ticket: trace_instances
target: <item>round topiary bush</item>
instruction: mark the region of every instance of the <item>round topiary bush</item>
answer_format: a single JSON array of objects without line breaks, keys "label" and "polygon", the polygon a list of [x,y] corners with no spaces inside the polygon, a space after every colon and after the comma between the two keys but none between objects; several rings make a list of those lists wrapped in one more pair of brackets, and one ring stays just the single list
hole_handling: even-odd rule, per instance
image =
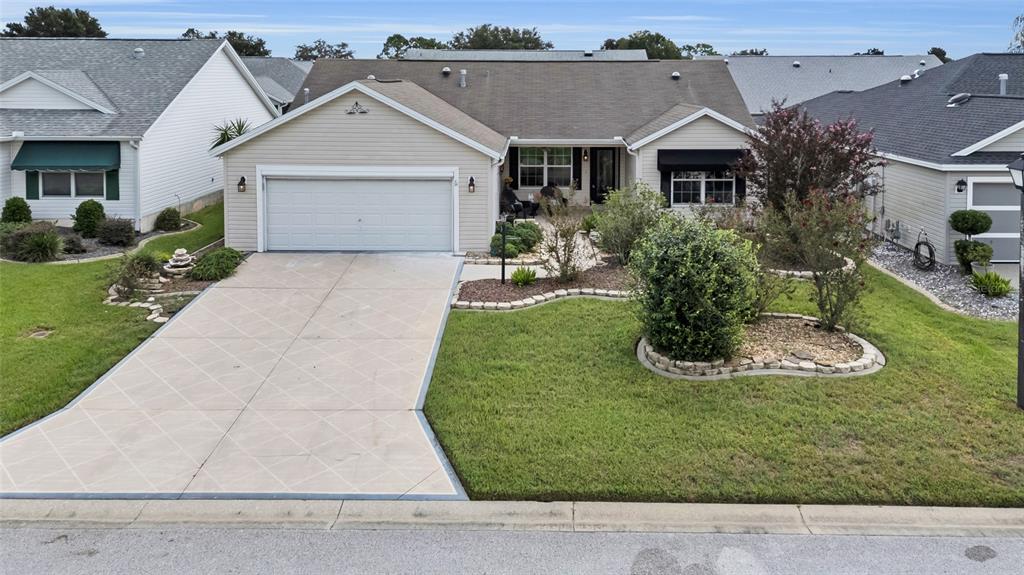
[{"label": "round topiary bush", "polygon": [[230,277],[241,262],[243,258],[241,253],[231,248],[220,248],[203,256],[191,271],[190,274],[193,279],[204,281],[215,281]]},{"label": "round topiary bush", "polygon": [[89,199],[79,204],[73,217],[74,221],[73,229],[86,238],[96,237],[99,226],[106,218],[104,207],[99,201]]},{"label": "round topiary bush", "polygon": [[987,213],[975,210],[957,210],[951,214],[949,221],[953,230],[970,237],[971,236],[988,232],[992,225],[992,219]]},{"label": "round topiary bush", "polygon": [[515,237],[517,238],[522,250],[528,252],[533,250],[535,246],[541,242],[542,238],[542,233],[539,225],[534,222],[526,221],[518,224],[511,230]]},{"label": "round topiary bush", "polygon": [[663,215],[634,246],[629,259],[629,268],[636,282],[633,298],[637,301],[639,317],[648,342],[661,353],[676,360],[709,361],[728,358],[740,346],[745,315],[756,293],[755,276],[758,264],[753,246],[730,230],[718,230],[707,221]]},{"label": "round topiary bush", "polygon": [[[523,250],[518,237],[508,232],[505,241],[505,258],[516,258]],[[495,233],[490,240],[490,254],[494,257],[500,257],[502,253],[502,237],[500,233]]]},{"label": "round topiary bush", "polygon": [[31,209],[26,200],[20,197],[15,196],[7,199],[0,215],[0,222],[5,223],[28,223],[32,221]]},{"label": "round topiary bush", "polygon": [[176,231],[180,229],[182,224],[182,221],[180,213],[177,209],[169,207],[161,211],[156,218],[154,225],[155,228],[162,231]]}]

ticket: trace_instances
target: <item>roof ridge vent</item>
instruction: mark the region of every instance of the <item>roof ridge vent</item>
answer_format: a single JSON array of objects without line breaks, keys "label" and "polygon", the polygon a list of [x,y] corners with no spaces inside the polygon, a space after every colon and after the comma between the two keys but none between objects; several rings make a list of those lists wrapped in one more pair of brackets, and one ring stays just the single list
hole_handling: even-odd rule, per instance
[{"label": "roof ridge vent", "polygon": [[970,99],[971,95],[970,93],[957,93],[948,99],[946,107],[956,107],[967,102]]}]

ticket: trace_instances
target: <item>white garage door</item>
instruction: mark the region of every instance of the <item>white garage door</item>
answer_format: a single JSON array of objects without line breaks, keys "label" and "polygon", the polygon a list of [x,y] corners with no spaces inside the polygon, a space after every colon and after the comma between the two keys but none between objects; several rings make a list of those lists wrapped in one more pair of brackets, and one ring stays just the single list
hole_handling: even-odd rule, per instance
[{"label": "white garage door", "polygon": [[1018,262],[1020,255],[1020,222],[1021,194],[1012,184],[1008,178],[1003,181],[986,181],[979,178],[971,182],[970,205],[972,209],[983,211],[991,216],[993,224],[989,232],[973,236],[976,240],[993,245],[993,262]]},{"label": "white garage door", "polygon": [[274,178],[267,180],[265,191],[266,250],[294,250],[453,251],[453,222],[452,185],[450,180],[387,180]]}]

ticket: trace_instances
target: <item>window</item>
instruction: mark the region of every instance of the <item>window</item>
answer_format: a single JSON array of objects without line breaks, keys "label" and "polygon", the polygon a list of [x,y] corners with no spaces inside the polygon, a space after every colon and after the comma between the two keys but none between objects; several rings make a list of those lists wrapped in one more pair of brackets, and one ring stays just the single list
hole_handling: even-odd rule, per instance
[{"label": "window", "polygon": [[735,177],[729,169],[710,171],[672,171],[671,179],[672,204],[734,204]]},{"label": "window", "polygon": [[105,173],[101,172],[40,172],[40,185],[41,197],[61,197],[65,198],[76,197],[104,198],[105,194]]},{"label": "window", "polygon": [[570,186],[572,179],[572,148],[519,148],[519,181],[520,187],[542,187],[549,185],[565,188]]}]

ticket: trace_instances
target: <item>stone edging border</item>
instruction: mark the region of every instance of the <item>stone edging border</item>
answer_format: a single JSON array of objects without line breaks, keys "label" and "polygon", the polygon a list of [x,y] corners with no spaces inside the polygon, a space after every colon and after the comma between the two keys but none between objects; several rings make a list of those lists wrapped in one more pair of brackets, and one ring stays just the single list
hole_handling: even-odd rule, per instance
[{"label": "stone edging border", "polygon": [[[34,264],[36,265],[64,265],[88,263],[110,260],[121,257],[125,254],[135,253],[152,240],[190,232],[200,229],[203,225],[200,223],[186,218],[182,218],[183,221],[187,221],[196,225],[189,229],[163,233],[146,238],[129,250],[92,258],[75,258],[46,262],[40,262]],[[33,262],[24,262],[0,257],[0,261],[7,263],[24,264],[33,264]]]},{"label": "stone edging border", "polygon": [[[787,360],[764,362],[755,361],[735,366],[725,366],[723,359],[712,362],[693,362],[673,360],[655,351],[645,338],[641,338],[637,346],[637,356],[643,366],[656,374],[671,378],[698,381],[722,379],[747,375],[787,375],[833,377],[850,377],[872,374],[886,365],[886,357],[873,344],[853,334],[843,331],[847,338],[861,347],[863,351],[862,357],[852,362],[840,363],[830,366],[808,361],[792,362]],[[819,321],[815,317],[798,314],[776,313],[764,313],[763,317],[783,319],[799,319],[809,321]]]},{"label": "stone edging border", "polygon": [[616,299],[628,299],[632,293],[625,290],[614,290],[591,288],[571,288],[569,289],[560,289],[510,302],[486,302],[459,300],[453,301],[450,307],[457,309],[496,311],[508,311],[521,309],[560,299],[571,297],[596,297]]},{"label": "stone edging border", "polygon": [[[786,277],[798,279],[813,279],[813,272],[802,270],[790,270],[769,268],[768,271],[782,277]],[[848,272],[853,271],[856,267],[855,261],[847,257],[844,257],[845,263],[842,269],[843,271]]]},{"label": "stone edging border", "polygon": [[[538,256],[534,256],[530,258],[525,258],[519,257],[505,260],[506,265],[517,266],[538,266],[543,264],[544,260]],[[501,257],[487,257],[465,256],[465,265],[501,265]]]}]

